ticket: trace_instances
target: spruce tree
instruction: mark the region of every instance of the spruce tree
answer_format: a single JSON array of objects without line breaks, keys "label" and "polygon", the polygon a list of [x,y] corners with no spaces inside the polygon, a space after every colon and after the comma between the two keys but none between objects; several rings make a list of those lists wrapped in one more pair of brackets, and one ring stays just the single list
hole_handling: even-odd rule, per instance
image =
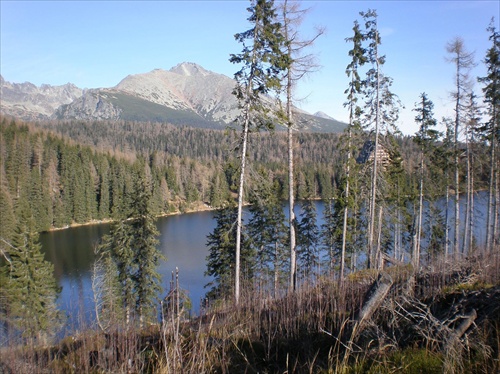
[{"label": "spruce tree", "polygon": [[22,331],[22,336],[32,343],[45,344],[48,338],[54,334],[60,322],[60,316],[56,304],[57,297],[60,290],[57,285],[54,276],[54,265],[44,259],[44,255],[41,250],[41,245],[38,240],[38,234],[35,230],[35,223],[28,206],[20,208],[20,215],[12,242],[8,249],[10,261],[4,265],[4,270],[7,274],[6,282],[3,286],[6,299],[6,319],[8,324]]},{"label": "spruce tree", "polygon": [[483,91],[484,97],[484,101],[487,107],[487,111],[488,119],[482,127],[478,130],[483,139],[489,144],[489,163],[488,203],[486,229],[486,250],[491,251],[494,245],[498,244],[498,240],[499,235],[497,226],[495,222],[499,205],[498,199],[495,199],[495,180],[497,180],[499,172],[498,167],[498,147],[500,143],[500,34],[496,29],[494,25],[494,20],[493,18],[487,30],[490,34],[489,39],[492,45],[487,51],[484,61],[487,69],[487,75],[478,79],[479,82],[484,84]]},{"label": "spruce tree", "polygon": [[302,201],[301,206],[301,218],[297,225],[298,237],[298,260],[300,272],[305,280],[313,280],[315,275],[319,275],[318,269],[320,262],[318,247],[319,241],[319,230],[317,226],[317,214],[314,200],[311,199],[309,194],[309,198]]},{"label": "spruce tree", "polygon": [[278,183],[270,181],[266,173],[262,173],[257,184],[259,187],[252,193],[250,209],[251,217],[247,225],[249,240],[253,247],[256,254],[256,277],[259,277],[263,284],[267,284],[267,275],[272,273],[272,284],[273,294],[276,295],[279,287],[280,279],[285,273],[283,266],[285,262],[284,254],[285,246],[287,242],[286,228],[284,223],[285,219],[280,197],[280,187]]},{"label": "spruce tree", "polygon": [[418,270],[420,265],[420,250],[422,231],[423,205],[424,185],[424,178],[425,156],[432,152],[435,144],[440,134],[435,128],[437,126],[437,122],[433,115],[433,109],[434,105],[431,100],[430,101],[425,92],[420,95],[420,102],[416,103],[414,109],[417,113],[415,120],[420,126],[418,131],[414,137],[414,141],[420,146],[419,187],[419,194],[418,213],[415,234],[413,241],[413,246],[412,261],[415,270]]},{"label": "spruce tree", "polygon": [[381,41],[380,34],[378,30],[378,17],[375,10],[369,10],[365,12],[359,12],[365,23],[364,39],[368,44],[366,51],[367,62],[371,65],[362,84],[363,93],[365,98],[365,104],[362,122],[366,129],[371,129],[374,135],[373,163],[371,173],[370,200],[369,205],[368,234],[368,267],[373,268],[377,267],[378,253],[375,247],[375,228],[377,224],[380,228],[383,222],[377,222],[376,217],[378,213],[377,204],[380,195],[378,189],[378,182],[381,170],[378,157],[380,146],[380,136],[382,132],[388,133],[397,131],[396,123],[399,113],[400,102],[396,95],[391,92],[392,79],[381,72],[385,61],[385,56],[380,55],[379,48]]},{"label": "spruce tree", "polygon": [[156,316],[156,306],[161,288],[161,278],[157,270],[160,261],[163,257],[157,248],[159,233],[155,224],[155,217],[151,214],[150,201],[151,191],[149,186],[146,182],[144,176],[139,174],[134,184],[134,192],[130,198],[131,203],[128,207],[128,213],[126,217],[114,223],[109,234],[103,238],[100,251],[104,252],[108,251],[115,265],[117,273],[117,281],[119,285],[119,298],[122,304],[123,317],[127,326],[136,318],[141,325],[148,320],[154,320]]},{"label": "spruce tree", "polygon": [[352,42],[353,46],[348,55],[353,58],[346,68],[346,74],[350,79],[349,86],[344,92],[347,96],[347,102],[343,105],[349,109],[349,123],[343,138],[347,137],[347,141],[343,143],[345,147],[346,158],[344,172],[339,188],[340,190],[335,201],[335,207],[331,213],[333,214],[330,229],[335,232],[336,219],[342,210],[342,239],[340,261],[340,279],[343,280],[345,271],[345,260],[348,244],[348,239],[352,238],[353,222],[352,216],[355,209],[354,203],[355,199],[352,192],[357,166],[354,156],[356,145],[355,139],[361,130],[361,125],[360,120],[361,110],[359,99],[362,93],[363,82],[360,75],[360,68],[369,61],[363,44],[366,38],[360,27],[359,23],[355,20],[353,28],[354,35],[346,40],[346,42]]},{"label": "spruce tree", "polygon": [[159,232],[156,226],[156,219],[151,212],[150,202],[151,194],[151,190],[144,177],[140,176],[135,183],[135,193],[132,199],[132,209],[130,217],[130,226],[131,246],[134,253],[134,258],[137,268],[133,278],[135,283],[136,303],[136,309],[142,325],[145,319],[154,321],[157,314],[155,306],[157,305],[159,293],[161,289],[161,277],[157,270],[160,260],[164,258],[157,247],[159,243],[158,237]]},{"label": "spruce tree", "polygon": [[[207,294],[207,298],[211,300],[228,300],[234,293],[234,282],[236,247],[236,225],[237,209],[233,206],[226,206],[216,211],[214,217],[216,224],[215,228],[207,237],[207,247],[209,253],[206,260],[207,268],[205,275],[214,278],[205,287],[210,288]],[[254,256],[248,244],[248,240],[243,240],[241,261],[243,272],[243,279],[250,279],[253,274],[254,262]]]},{"label": "spruce tree", "polygon": [[240,263],[242,236],[242,215],[248,141],[248,136],[252,129],[258,130],[262,128],[272,129],[273,125],[268,115],[268,110],[263,101],[263,96],[280,91],[280,73],[286,69],[289,63],[287,56],[282,53],[282,47],[284,40],[281,30],[281,26],[276,19],[276,13],[273,0],[254,0],[248,10],[250,14],[248,21],[253,25],[249,30],[235,35],[235,39],[244,45],[241,54],[232,54],[229,61],[236,64],[242,64],[242,68],[235,74],[236,86],[233,92],[238,101],[241,113],[237,121],[241,126],[240,160],[238,194],[238,209],[236,229],[235,288],[234,286],[235,302],[238,305],[240,292]]},{"label": "spruce tree", "polygon": [[339,212],[344,213],[342,209],[335,208],[335,206],[340,207],[340,205],[335,203],[339,200],[329,199],[324,199],[324,210],[323,212],[324,222],[321,226],[320,235],[322,243],[327,252],[328,266],[331,275],[333,275],[336,268],[336,264],[339,256],[339,240],[342,236],[342,227],[339,223]]}]

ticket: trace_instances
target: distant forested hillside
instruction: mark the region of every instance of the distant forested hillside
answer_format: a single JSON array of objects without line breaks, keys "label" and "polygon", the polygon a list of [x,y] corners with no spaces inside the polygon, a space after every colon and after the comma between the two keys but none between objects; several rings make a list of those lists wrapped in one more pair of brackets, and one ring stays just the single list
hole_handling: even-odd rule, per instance
[{"label": "distant forested hillside", "polygon": [[[2,237],[9,237],[14,225],[17,207],[23,199],[28,200],[40,231],[72,224],[119,217],[123,198],[132,187],[132,175],[138,167],[145,169],[153,192],[153,211],[158,214],[197,208],[203,203],[216,207],[229,198],[234,189],[236,168],[231,151],[237,144],[237,137],[231,133],[227,134],[223,131],[176,127],[162,124],[143,124],[132,122],[60,122],[48,124],[27,123],[3,118],[0,125],[1,143],[0,165],[1,175]],[[302,134],[301,141],[298,184],[303,183],[306,179],[313,180],[316,187],[316,198],[332,190],[336,158],[334,152],[337,142],[337,136],[333,134]],[[271,170],[270,177],[279,181],[285,194],[284,143],[281,135],[257,134],[252,139],[259,146],[253,147],[251,156],[256,168],[262,167]]]},{"label": "distant forested hillside", "polygon": [[[27,123],[3,118],[0,123],[1,145],[0,163],[1,177],[2,236],[12,229],[17,206],[22,199],[28,200],[40,231],[72,224],[119,217],[123,198],[131,188],[132,175],[138,167],[145,169],[153,192],[153,211],[157,214],[200,208],[200,204],[218,207],[231,198],[236,188],[237,163],[233,151],[238,145],[237,132],[181,127],[160,123],[67,121],[61,122]],[[309,195],[309,188],[314,198],[330,198],[335,196],[341,173],[344,157],[339,146],[342,142],[341,134],[297,133],[296,150],[296,195],[299,200]],[[248,194],[254,188],[257,171],[264,169],[269,178],[279,183],[283,200],[288,192],[286,173],[286,138],[284,133],[252,133],[249,156],[251,167]],[[399,172],[404,179],[407,191],[416,190],[415,169],[418,163],[418,149],[409,137],[396,138],[394,147],[403,162]],[[484,186],[488,175],[479,162],[475,177],[476,186]],[[438,186],[444,182],[436,179],[435,190],[439,192]]]}]

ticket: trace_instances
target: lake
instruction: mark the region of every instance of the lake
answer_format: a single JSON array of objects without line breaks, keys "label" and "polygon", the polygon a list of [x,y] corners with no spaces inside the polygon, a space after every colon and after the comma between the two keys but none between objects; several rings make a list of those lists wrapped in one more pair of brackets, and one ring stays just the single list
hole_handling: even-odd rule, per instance
[{"label": "lake", "polygon": [[[109,232],[110,224],[96,224],[43,233],[39,237],[47,259],[54,264],[56,281],[63,288],[58,301],[61,310],[65,311],[68,316],[68,329],[75,329],[80,326],[82,321],[90,322],[94,320],[93,301],[93,295],[91,285],[91,269],[95,259],[94,250],[101,237]],[[159,269],[162,279],[164,290],[168,289],[172,271],[177,267],[179,271],[180,286],[188,292],[192,302],[194,314],[198,312],[201,298],[205,295],[206,290],[204,287],[211,279],[203,275],[206,269],[205,260],[208,253],[206,246],[207,235],[215,228],[214,213],[210,211],[162,217],[157,220],[157,226],[161,234],[159,248],[163,254],[167,257],[167,261],[161,263]],[[475,231],[478,246],[484,244],[485,218],[485,208],[487,201],[487,193],[481,193],[476,196],[475,203]],[[322,224],[323,202],[319,201],[315,203],[318,214],[318,225]],[[454,210],[452,200],[449,205],[450,216],[448,223],[452,226]],[[453,227],[450,228],[450,239],[453,235]],[[440,205],[444,210],[445,203],[441,200]],[[244,218],[248,219],[247,211]],[[296,213],[300,213],[299,206]],[[285,206],[285,212],[289,211]]]},{"label": "lake", "polygon": [[[88,323],[94,315],[93,306],[93,294],[91,284],[91,272],[93,263],[95,259],[94,249],[104,234],[109,234],[110,224],[95,224],[44,233],[40,234],[40,240],[47,259],[54,264],[56,281],[63,288],[59,298],[59,307],[68,313],[69,328],[79,326],[83,315]],[[188,291],[196,311],[199,306],[199,301],[205,293],[204,286],[211,279],[204,276],[205,266],[205,259],[208,253],[206,246],[206,237],[214,228],[213,212],[208,211],[178,215],[162,217],[157,220],[157,226],[161,234],[159,238],[159,249],[168,260],[161,263],[158,270],[162,276],[163,288],[168,290],[172,272],[178,267],[180,286]]]}]

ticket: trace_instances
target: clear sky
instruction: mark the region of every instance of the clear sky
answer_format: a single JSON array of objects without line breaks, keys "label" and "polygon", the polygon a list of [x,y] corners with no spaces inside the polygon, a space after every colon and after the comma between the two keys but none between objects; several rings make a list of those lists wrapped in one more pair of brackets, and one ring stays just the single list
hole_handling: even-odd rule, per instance
[{"label": "clear sky", "polygon": [[[168,69],[184,61],[195,62],[209,70],[232,77],[239,68],[228,62],[229,54],[241,52],[241,45],[234,41],[234,34],[246,30],[249,26],[247,22],[249,1],[22,1],[0,0],[1,28],[1,73],[5,80],[18,83],[28,81],[37,85],[46,84],[59,85],[71,82],[82,88],[113,87],[128,75],[148,72],[156,68]],[[304,37],[312,35],[315,25],[326,27],[326,34],[321,37],[311,51],[317,54],[322,68],[299,85],[296,96],[305,99],[297,105],[312,113],[322,111],[339,120],[347,121],[347,112],[343,106],[347,84],[345,68],[349,62],[348,51],[351,47],[344,39],[350,37],[354,20],[360,19],[359,12],[371,9],[377,10],[379,30],[382,36],[381,53],[386,55],[387,60],[383,72],[394,79],[393,92],[399,96],[405,107],[401,114],[399,126],[405,134],[413,134],[417,128],[413,120],[415,115],[412,111],[420,93],[426,92],[435,105],[436,118],[454,114],[449,93],[453,88],[454,67],[446,61],[446,43],[457,36],[463,37],[467,50],[474,51],[477,64],[472,76],[484,76],[485,69],[482,63],[487,49],[491,46],[486,29],[493,16],[498,31],[500,15],[500,1],[324,1],[302,1],[303,6],[311,9],[301,29]],[[479,96],[481,86],[477,83],[475,88]]]}]

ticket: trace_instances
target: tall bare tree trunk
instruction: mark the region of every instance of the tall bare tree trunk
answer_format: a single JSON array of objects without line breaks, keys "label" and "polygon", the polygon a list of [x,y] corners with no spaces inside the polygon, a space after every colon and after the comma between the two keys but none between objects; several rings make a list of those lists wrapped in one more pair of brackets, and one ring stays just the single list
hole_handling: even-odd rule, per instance
[{"label": "tall bare tree trunk", "polygon": [[500,215],[500,160],[497,160],[496,173],[495,186],[496,196],[494,200],[494,206],[493,210],[494,214],[493,231],[492,245],[496,247],[500,245],[500,229],[499,225]]},{"label": "tall bare tree trunk", "polygon": [[374,155],[372,173],[370,204],[370,209],[369,232],[368,238],[369,256],[369,268],[374,268],[376,265],[375,260],[376,262],[377,254],[374,250],[374,232],[376,212],[377,179],[378,171],[378,160],[379,138],[379,117],[380,107],[379,94],[380,84],[379,80],[380,76],[379,72],[380,68],[379,64],[377,43],[376,41],[375,46],[376,76],[376,104],[375,127],[375,136]]},{"label": "tall bare tree trunk", "polygon": [[291,74],[289,74],[287,88],[287,104],[288,130],[288,171],[289,193],[289,219],[290,253],[290,291],[293,292],[296,290],[296,244],[295,223],[294,203],[294,178],[293,141],[293,126],[292,117],[291,94],[292,96],[291,88]]},{"label": "tall bare tree trunk", "polygon": [[472,169],[473,161],[472,154],[471,157],[471,163],[470,168],[471,166],[470,175],[470,189],[471,187],[470,196],[470,211],[469,240],[469,246],[468,244],[469,251],[473,250],[474,240],[474,222],[475,218],[474,214],[475,204],[475,198],[474,181],[474,177]]},{"label": "tall bare tree trunk", "polygon": [[242,135],[242,143],[240,171],[239,185],[238,190],[238,201],[237,224],[236,238],[235,259],[235,289],[234,294],[235,300],[235,304],[238,305],[240,297],[240,275],[241,271],[240,269],[241,245],[242,223],[243,198],[244,192],[245,171],[246,165],[246,157],[248,138],[250,115],[250,104],[248,101],[245,109],[246,111]]},{"label": "tall bare tree trunk", "polygon": [[490,145],[490,177],[489,181],[488,202],[487,218],[486,227],[486,250],[487,252],[492,250],[493,238],[494,238],[495,224],[493,223],[495,220],[493,216],[494,212],[495,202],[495,193],[494,195],[495,187],[495,166],[496,162],[495,157],[495,140],[493,138]]},{"label": "tall bare tree trunk", "polygon": [[460,226],[460,197],[459,184],[460,180],[459,169],[459,134],[461,122],[462,103],[461,103],[465,90],[469,88],[469,77],[468,72],[474,65],[473,54],[466,51],[462,38],[456,38],[447,44],[447,52],[454,56],[448,60],[455,64],[456,70],[455,85],[456,83],[456,90],[453,94],[455,101],[455,115],[454,138],[454,160],[455,182],[455,198],[454,237],[454,245],[453,249],[455,261],[457,260],[460,252],[459,232]]},{"label": "tall bare tree trunk", "polygon": [[342,244],[341,252],[340,275],[340,280],[343,281],[345,272],[345,263],[346,245],[348,213],[348,204],[350,189],[350,172],[351,152],[352,130],[350,125],[348,133],[348,150],[346,172],[346,178],[345,199],[346,201],[343,214],[343,221]]},{"label": "tall bare tree trunk", "polygon": [[383,270],[383,258],[381,250],[382,227],[383,226],[382,217],[383,211],[383,207],[381,204],[379,207],[378,223],[377,244],[376,256],[375,258],[377,265],[378,270]]},{"label": "tall bare tree trunk", "polygon": [[295,1],[291,4],[286,0],[281,4],[282,18],[282,30],[286,41],[286,45],[284,54],[290,59],[290,63],[286,72],[286,110],[288,134],[288,171],[289,193],[289,222],[290,256],[290,270],[289,291],[293,293],[296,289],[296,274],[297,270],[296,259],[296,240],[294,207],[295,203],[294,194],[294,156],[293,152],[294,148],[293,134],[294,128],[293,111],[293,89],[296,82],[309,73],[318,68],[313,55],[303,55],[304,50],[308,47],[313,45],[315,40],[325,32],[323,28],[318,29],[314,37],[308,40],[301,40],[297,30],[303,20],[307,10],[300,9],[300,2]]},{"label": "tall bare tree trunk", "polygon": [[[457,260],[459,253],[459,234],[460,212],[459,200],[460,196],[459,191],[459,151],[458,142],[459,122],[460,124],[459,115],[459,104],[460,100],[457,98],[456,109],[455,134],[454,145],[454,157],[455,189],[455,201],[454,234],[454,248],[453,246],[454,259]],[[458,89],[460,93],[460,89],[458,88]],[[457,76],[458,78],[458,71]]]},{"label": "tall bare tree trunk", "polygon": [[447,181],[446,186],[446,195],[445,202],[446,200],[445,207],[445,259],[448,259],[449,253],[449,208],[450,196],[448,182],[448,173],[446,173],[446,177]]},{"label": "tall bare tree trunk", "polygon": [[419,207],[417,225],[416,239],[414,243],[413,264],[415,271],[418,271],[420,266],[420,255],[421,235],[422,231],[423,203],[423,190],[424,168],[424,153],[422,149],[421,153],[420,174],[419,197]]},{"label": "tall bare tree trunk", "polygon": [[471,221],[470,211],[471,207],[471,174],[470,151],[470,143],[467,135],[466,137],[466,181],[467,179],[466,188],[465,210],[464,229],[464,234],[462,247],[462,251],[465,255],[469,250],[469,239],[472,234],[469,229]]}]

